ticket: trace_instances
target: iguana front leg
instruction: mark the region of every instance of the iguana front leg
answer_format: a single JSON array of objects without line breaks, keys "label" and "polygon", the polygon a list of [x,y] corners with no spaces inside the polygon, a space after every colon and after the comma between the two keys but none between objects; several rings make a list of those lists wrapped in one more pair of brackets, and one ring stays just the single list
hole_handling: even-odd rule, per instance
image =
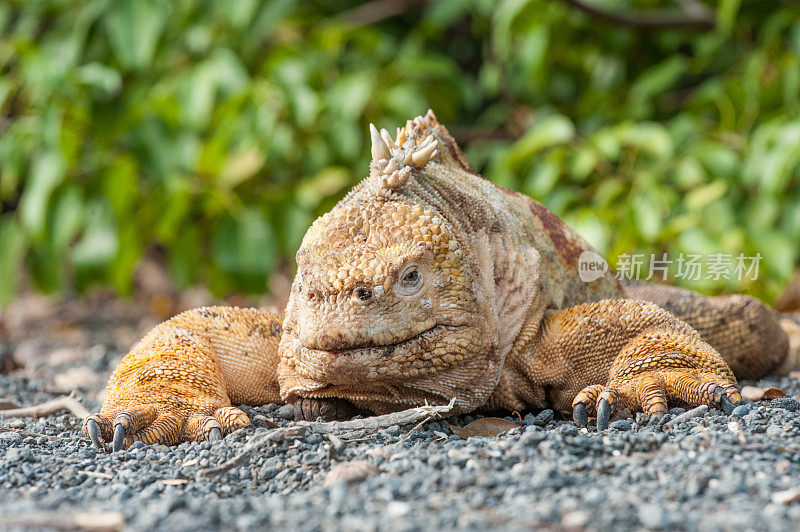
[{"label": "iguana front leg", "polygon": [[110,379],[101,411],[86,418],[83,428],[96,447],[103,448],[102,442],[113,442],[113,449],[118,450],[136,441],[173,445],[184,441],[214,439],[250,423],[246,414],[230,404],[261,404],[280,401],[276,372],[279,359],[278,346],[281,334],[281,319],[272,314],[252,309],[229,307],[209,307],[187,311],[157,326],[124,357]]},{"label": "iguana front leg", "polygon": [[530,398],[516,397],[538,407],[551,406],[563,411],[573,410],[576,423],[585,425],[589,416],[596,416],[599,430],[606,428],[611,416],[619,407],[659,415],[666,413],[670,403],[707,404],[727,409],[740,399],[735,376],[716,350],[702,340],[696,331],[656,305],[637,300],[605,300],[574,307],[554,313],[545,319],[538,335],[531,340],[529,348],[512,352],[506,362],[507,372],[500,384],[516,384],[518,390],[530,390]]}]

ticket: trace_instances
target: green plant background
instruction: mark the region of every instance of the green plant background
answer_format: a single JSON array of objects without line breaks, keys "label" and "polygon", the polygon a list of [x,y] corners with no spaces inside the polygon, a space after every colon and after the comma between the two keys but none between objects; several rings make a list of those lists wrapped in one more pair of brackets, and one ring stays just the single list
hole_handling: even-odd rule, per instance
[{"label": "green plant background", "polygon": [[[718,20],[714,31],[683,29],[640,30],[602,22],[557,0],[455,0],[400,3],[403,13],[373,22],[353,19],[358,2],[285,0],[224,2],[192,0],[26,0],[0,3],[0,299],[7,304],[27,281],[40,291],[70,294],[97,283],[130,294],[134,269],[148,247],[163,247],[171,275],[179,287],[203,283],[216,294],[264,292],[275,268],[291,268],[293,254],[307,226],[365,174],[368,163],[368,122],[390,129],[431,107],[462,143],[473,164],[488,178],[541,200],[581,232],[612,261],[621,253],[761,253],[763,257],[758,281],[705,280],[687,285],[711,293],[739,289],[771,301],[791,276],[800,252],[800,9],[790,2],[723,0],[706,3]],[[594,5],[623,12],[675,7],[667,0],[585,0]]]}]

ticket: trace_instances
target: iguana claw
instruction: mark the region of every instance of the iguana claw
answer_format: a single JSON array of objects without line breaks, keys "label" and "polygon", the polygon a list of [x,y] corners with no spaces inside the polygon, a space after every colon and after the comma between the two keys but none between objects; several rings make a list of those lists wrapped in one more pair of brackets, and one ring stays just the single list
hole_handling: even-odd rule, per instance
[{"label": "iguana claw", "polygon": [[222,435],[221,430],[217,427],[213,427],[209,430],[207,438],[208,441],[218,441],[222,439]]},{"label": "iguana claw", "polygon": [[727,415],[730,415],[733,411],[735,407],[734,403],[730,400],[726,393],[720,397],[719,404],[720,409]]},{"label": "iguana claw", "polygon": [[102,451],[106,451],[106,447],[100,440],[100,430],[99,426],[95,420],[89,419],[86,423],[86,427],[88,435],[92,443],[95,448]]},{"label": "iguana claw", "polygon": [[606,399],[602,398],[598,401],[597,412],[597,430],[600,431],[606,430],[608,427],[611,415],[611,407],[609,403]]},{"label": "iguana claw", "polygon": [[579,403],[574,406],[573,412],[573,419],[575,424],[580,427],[585,427],[588,423],[588,406],[584,403]]},{"label": "iguana claw", "polygon": [[118,422],[115,426],[114,431],[112,447],[112,451],[115,452],[122,450],[124,447],[124,440],[127,434],[125,426]]}]

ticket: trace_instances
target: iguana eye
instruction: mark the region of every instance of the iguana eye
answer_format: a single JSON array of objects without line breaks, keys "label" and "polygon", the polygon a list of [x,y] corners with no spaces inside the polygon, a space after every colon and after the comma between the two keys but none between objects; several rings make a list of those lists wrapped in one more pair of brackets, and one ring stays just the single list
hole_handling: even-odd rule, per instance
[{"label": "iguana eye", "polygon": [[405,274],[402,280],[403,285],[407,287],[415,286],[419,281],[419,274],[416,269],[412,269]]},{"label": "iguana eye", "polygon": [[413,265],[414,266],[409,266],[400,273],[399,277],[399,281],[395,286],[395,293],[402,297],[405,296],[411,296],[419,292],[423,284],[423,278],[417,266]]}]

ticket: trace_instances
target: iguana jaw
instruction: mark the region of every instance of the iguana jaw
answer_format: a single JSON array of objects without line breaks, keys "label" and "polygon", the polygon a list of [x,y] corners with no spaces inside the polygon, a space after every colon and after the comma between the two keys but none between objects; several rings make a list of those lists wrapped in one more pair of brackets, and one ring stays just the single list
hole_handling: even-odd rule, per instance
[{"label": "iguana jaw", "polygon": [[416,342],[421,345],[449,326],[436,324],[428,328],[403,340],[386,343],[375,343],[371,342],[365,345],[355,346],[337,350],[330,350],[328,351],[304,347],[312,357],[316,354],[328,353],[334,356],[341,357],[351,356],[355,357],[366,354],[368,350],[373,353],[377,352],[385,357],[390,357],[395,350],[409,347],[412,342]]},{"label": "iguana jaw", "polygon": [[423,331],[403,340],[384,345],[365,345],[336,350],[327,350],[305,347],[299,339],[290,342],[292,353],[290,357],[291,365],[300,376],[317,382],[319,387],[330,385],[351,385],[354,381],[380,383],[389,381],[393,383],[435,373],[439,368],[445,369],[466,355],[463,350],[453,349],[450,338],[455,335],[461,336],[469,332],[466,327],[437,324]]},{"label": "iguana jaw", "polygon": [[[334,397],[348,400],[360,407],[375,411],[387,411],[426,401],[433,404],[446,403],[456,395],[470,395],[473,378],[485,369],[480,369],[488,359],[487,354],[493,352],[491,335],[482,330],[479,322],[457,325],[438,324],[407,339],[387,345],[358,347],[335,351],[328,351],[305,348],[297,338],[284,338],[284,351],[279,369],[281,395],[289,402],[299,397],[315,398]],[[449,382],[450,387],[429,387],[427,382]],[[465,405],[473,402],[464,400]]]}]

